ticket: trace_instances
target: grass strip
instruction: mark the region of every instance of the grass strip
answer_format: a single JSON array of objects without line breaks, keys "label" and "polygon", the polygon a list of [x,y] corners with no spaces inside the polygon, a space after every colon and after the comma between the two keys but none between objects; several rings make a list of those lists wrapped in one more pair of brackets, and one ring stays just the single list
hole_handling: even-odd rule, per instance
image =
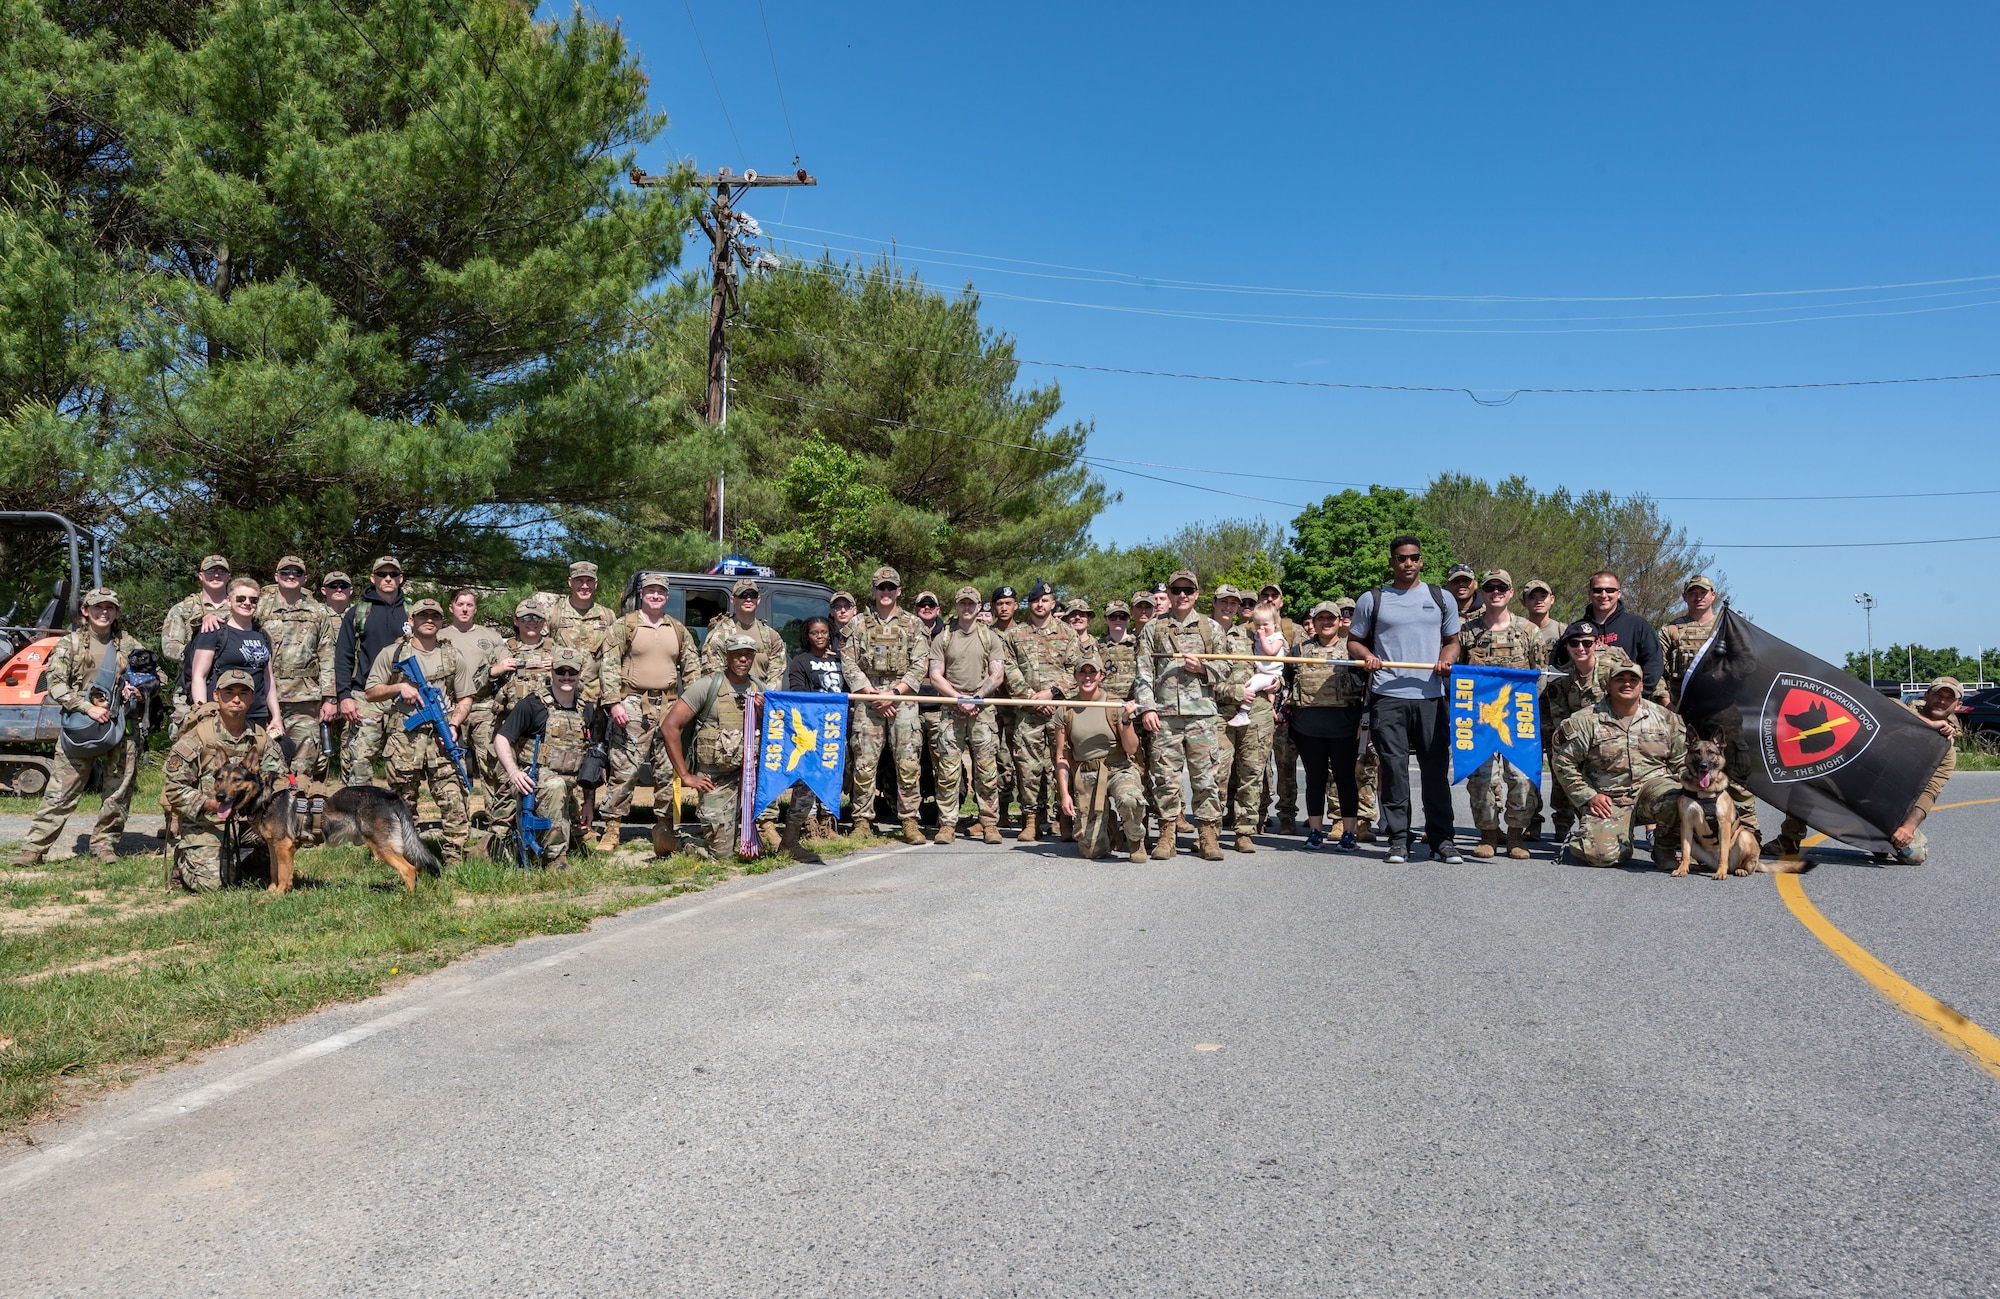
[{"label": "grass strip", "polygon": [[[579,932],[599,917],[710,886],[741,873],[761,874],[788,864],[788,858],[763,858],[750,864],[711,863],[685,854],[657,859],[640,841],[615,854],[574,855],[571,872],[522,871],[478,857],[406,894],[397,876],[360,849],[326,848],[300,853],[297,887],[283,898],[251,887],[198,896],[169,896],[162,887],[163,859],[155,853],[104,864],[84,856],[48,862],[29,870],[0,870],[0,1132],[14,1131],[88,1095],[329,1005],[366,999],[396,981],[436,969],[483,948],[539,935]],[[883,842],[872,838],[831,840],[814,845],[830,859]]]}]

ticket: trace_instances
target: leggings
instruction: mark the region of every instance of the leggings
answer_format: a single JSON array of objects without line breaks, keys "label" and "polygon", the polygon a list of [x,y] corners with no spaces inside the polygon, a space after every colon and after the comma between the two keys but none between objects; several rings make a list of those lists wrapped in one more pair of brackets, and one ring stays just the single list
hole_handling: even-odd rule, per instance
[{"label": "leggings", "polygon": [[1340,817],[1349,818],[1357,816],[1359,798],[1356,764],[1359,746],[1359,733],[1351,733],[1343,737],[1316,737],[1302,734],[1294,728],[1291,732],[1292,743],[1304,765],[1305,779],[1303,814],[1309,818],[1320,817],[1325,807],[1329,768],[1337,791]]}]

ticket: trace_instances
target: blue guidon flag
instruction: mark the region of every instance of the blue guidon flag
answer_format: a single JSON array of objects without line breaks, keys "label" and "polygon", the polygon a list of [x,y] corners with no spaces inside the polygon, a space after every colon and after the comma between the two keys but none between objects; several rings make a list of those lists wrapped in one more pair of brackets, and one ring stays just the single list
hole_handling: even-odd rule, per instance
[{"label": "blue guidon flag", "polygon": [[762,722],[756,758],[755,801],[749,820],[776,801],[792,784],[801,782],[827,806],[838,808],[842,792],[849,702],[844,694],[804,692],[766,692],[763,696]]},{"label": "blue guidon flag", "polygon": [[1541,673],[1533,669],[1461,666],[1453,669],[1449,696],[1453,783],[1462,782],[1496,753],[1529,778],[1539,780],[1542,768],[1542,741],[1538,703]]}]

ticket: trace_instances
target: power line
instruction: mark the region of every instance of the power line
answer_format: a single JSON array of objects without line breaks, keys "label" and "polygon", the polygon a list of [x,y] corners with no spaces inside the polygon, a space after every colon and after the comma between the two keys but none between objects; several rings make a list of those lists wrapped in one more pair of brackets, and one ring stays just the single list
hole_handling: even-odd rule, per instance
[{"label": "power line", "polygon": [[695,39],[727,126],[739,153],[739,163],[747,162],[747,154],[742,145],[728,111],[717,76],[706,52],[689,0],[682,0]]},{"label": "power line", "polygon": [[2000,534],[1976,536],[1872,542],[1784,543],[1700,543],[1703,549],[1807,549],[1870,548],[1967,543],[1972,542],[2000,541]]},{"label": "power line", "polygon": [[[1054,369],[1265,386],[1303,387],[1319,389],[1465,395],[1485,406],[1504,406],[1520,395],[1652,395],[1782,391],[1923,384],[2000,378],[2000,371],[1931,376],[1735,385],[1558,388],[1554,387],[1485,388],[1451,385],[1405,385],[1221,375],[1109,366],[1016,357],[1010,358],[1019,364]],[[743,324],[736,327],[861,346],[869,346],[970,359],[988,359],[984,354],[819,334]],[[1505,394],[1498,397],[1481,394]]]},{"label": "power line", "polygon": [[[1423,302],[1512,303],[1586,303],[1684,301],[1845,294],[2000,281],[2000,273],[1916,281],[1826,288],[1743,291],[1718,293],[1611,296],[1496,295],[1417,294],[1249,285],[1148,276],[1125,272],[895,242],[896,247],[1112,277],[1137,287],[1180,287],[1270,295]],[[776,221],[787,228],[867,242],[882,243],[868,236]]]},{"label": "power line", "polygon": [[764,0],[758,0],[758,6],[780,104],[790,140],[794,149],[794,159],[796,165],[800,152],[793,129],[778,67]]}]

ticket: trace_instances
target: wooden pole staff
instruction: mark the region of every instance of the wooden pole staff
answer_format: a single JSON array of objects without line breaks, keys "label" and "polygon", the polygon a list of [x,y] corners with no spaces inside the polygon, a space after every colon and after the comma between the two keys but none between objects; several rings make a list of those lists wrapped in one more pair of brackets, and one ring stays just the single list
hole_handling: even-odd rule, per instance
[{"label": "wooden pole staff", "polygon": [[[1207,660],[1265,662],[1340,666],[1362,670],[1364,666],[1359,660],[1316,658],[1316,657],[1227,653],[1194,653],[1174,656]],[[1385,668],[1422,670],[1429,671],[1434,669],[1434,663],[1382,661],[1381,666]]]},{"label": "wooden pole staff", "polygon": [[1032,707],[1123,709],[1125,701],[1061,699],[1042,700],[1003,698],[952,697],[933,695],[888,694],[874,693],[850,693],[846,696],[852,701],[910,703],[922,705],[947,705],[965,703],[988,705]]}]

